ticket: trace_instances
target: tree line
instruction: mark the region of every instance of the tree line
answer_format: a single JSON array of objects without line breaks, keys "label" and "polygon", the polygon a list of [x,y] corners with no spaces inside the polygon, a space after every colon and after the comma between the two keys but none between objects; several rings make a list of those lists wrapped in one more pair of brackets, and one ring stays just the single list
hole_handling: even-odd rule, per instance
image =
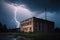
[{"label": "tree line", "polygon": [[0,32],[7,32],[7,28],[6,24],[2,24],[0,21]]}]

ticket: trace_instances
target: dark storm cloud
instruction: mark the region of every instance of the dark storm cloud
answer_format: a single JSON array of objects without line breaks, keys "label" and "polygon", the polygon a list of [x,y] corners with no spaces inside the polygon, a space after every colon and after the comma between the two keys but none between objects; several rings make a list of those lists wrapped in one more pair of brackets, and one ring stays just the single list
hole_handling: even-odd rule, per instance
[{"label": "dark storm cloud", "polygon": [[[29,8],[31,10],[32,13],[33,11],[35,12],[36,11],[37,13],[34,13],[36,17],[37,15],[40,15],[38,17],[40,17],[44,15],[39,14],[42,13],[45,10],[45,7],[49,13],[50,12],[50,14],[49,14],[48,17],[49,20],[53,20],[56,23],[56,27],[60,27],[60,18],[59,18],[60,17],[60,14],[59,14],[60,12],[57,11],[60,11],[60,0],[0,0],[0,22],[1,22],[5,24],[8,26],[8,28],[15,28],[17,24],[16,23],[13,18],[15,17],[13,16],[14,14],[13,14],[13,11],[8,8],[7,8],[8,6],[4,3],[7,2],[7,4],[9,3],[9,4],[17,4],[17,5],[24,4],[28,7],[27,10]],[[50,18],[51,16],[50,14],[54,14],[52,15],[53,16],[53,18]],[[21,19],[20,20],[23,20],[24,18],[21,17]],[[5,8],[5,5],[6,5],[6,8]],[[40,11],[42,11],[40,12]],[[51,13],[51,12],[53,12]],[[55,13],[55,12],[57,12]],[[4,5],[5,4],[5,5]],[[38,14],[37,13],[38,13]],[[19,15],[20,16],[20,15]],[[21,15],[22,16],[22,15]],[[50,15],[50,16],[49,15]],[[45,17],[45,16],[44,16]]]},{"label": "dark storm cloud", "polygon": [[[5,5],[4,0],[0,0],[0,21],[2,24],[6,24],[7,26],[7,28],[13,28],[11,27],[12,25],[14,29],[16,25],[16,24],[14,20],[13,19],[14,15],[12,11],[7,7],[6,8],[6,3]],[[12,24],[11,22],[12,20]]]},{"label": "dark storm cloud", "polygon": [[22,3],[27,5],[30,9],[31,10],[35,11],[39,10],[44,11],[46,7],[47,11],[56,12],[58,12],[60,9],[60,0],[4,0],[9,3],[14,3],[21,4]]}]

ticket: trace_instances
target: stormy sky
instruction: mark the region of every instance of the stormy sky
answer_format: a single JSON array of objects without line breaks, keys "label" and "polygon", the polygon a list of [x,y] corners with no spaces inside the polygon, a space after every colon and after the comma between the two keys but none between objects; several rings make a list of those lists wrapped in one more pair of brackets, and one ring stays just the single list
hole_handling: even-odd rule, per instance
[{"label": "stormy sky", "polygon": [[13,28],[17,27],[17,24],[15,18],[14,20],[15,15],[16,14],[14,14],[16,10],[15,7],[17,8],[16,17],[17,21],[21,22],[22,21],[26,19],[34,16],[40,18],[45,19],[45,9],[46,7],[47,19],[48,20],[56,22],[55,23],[55,27],[59,27],[60,29],[60,0],[0,0],[0,22],[2,22],[2,23],[7,25],[7,28]]}]

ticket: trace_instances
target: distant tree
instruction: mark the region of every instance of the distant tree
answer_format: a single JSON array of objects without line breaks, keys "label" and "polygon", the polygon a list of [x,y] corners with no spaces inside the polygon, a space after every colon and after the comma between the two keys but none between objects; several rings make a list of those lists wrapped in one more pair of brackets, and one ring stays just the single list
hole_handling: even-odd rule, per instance
[{"label": "distant tree", "polygon": [[0,27],[3,26],[1,22],[0,23]]},{"label": "distant tree", "polygon": [[7,31],[7,27],[6,24],[2,25],[1,21],[0,23],[0,32],[6,32]]},{"label": "distant tree", "polygon": [[2,30],[3,26],[1,22],[0,23],[0,32],[2,32]]},{"label": "distant tree", "polygon": [[4,23],[4,28],[7,29],[6,23],[5,25]]},{"label": "distant tree", "polygon": [[3,26],[5,31],[7,31],[7,27],[5,23],[4,26]]},{"label": "distant tree", "polygon": [[56,28],[55,31],[56,32],[60,32],[60,28]]}]

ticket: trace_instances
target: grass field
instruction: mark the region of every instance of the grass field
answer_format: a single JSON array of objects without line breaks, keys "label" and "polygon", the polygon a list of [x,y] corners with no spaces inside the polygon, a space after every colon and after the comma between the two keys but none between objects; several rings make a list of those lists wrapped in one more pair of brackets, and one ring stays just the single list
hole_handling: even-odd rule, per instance
[{"label": "grass field", "polygon": [[24,37],[29,38],[33,38],[35,40],[41,39],[42,40],[46,40],[44,39],[49,40],[58,40],[59,39],[60,40],[60,33],[20,33],[16,32],[12,33],[11,32],[9,33],[0,33],[0,35],[15,35]]}]

